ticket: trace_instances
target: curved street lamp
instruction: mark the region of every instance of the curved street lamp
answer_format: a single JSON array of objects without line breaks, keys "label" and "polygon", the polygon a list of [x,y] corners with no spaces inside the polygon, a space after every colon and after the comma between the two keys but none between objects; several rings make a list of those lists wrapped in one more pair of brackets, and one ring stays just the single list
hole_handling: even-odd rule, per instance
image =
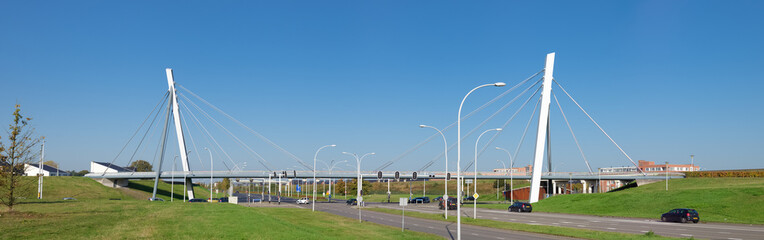
[{"label": "curved street lamp", "polygon": [[[475,151],[474,156],[475,154],[474,163],[474,184],[473,182],[474,193],[477,194],[477,166],[478,148],[478,144],[481,137],[486,133],[492,131],[502,131],[502,128],[495,128],[493,129],[489,129],[480,134],[477,139],[475,145]],[[473,206],[474,204],[473,211],[473,218],[477,220],[476,209],[477,198],[476,198],[474,199],[473,200]]]},{"label": "curved street lamp", "polygon": [[[423,128],[431,128],[435,130],[443,137],[444,145],[445,170],[446,174],[446,178],[447,178],[448,174],[448,145],[445,137],[441,130],[437,128],[431,126],[425,125],[421,125],[418,127]],[[444,197],[443,201],[444,201],[444,213],[445,218],[446,220],[448,216],[447,199],[448,179],[444,179],[445,184]]]},{"label": "curved street lamp", "polygon": [[501,150],[505,152],[508,156],[510,161],[509,175],[510,175],[510,202],[513,202],[513,172],[512,174],[513,166],[513,160],[512,156],[509,151],[499,147],[496,147],[497,150]]},{"label": "curved street lamp", "polygon": [[315,212],[315,208],[316,190],[316,161],[318,153],[324,148],[329,147],[336,147],[335,143],[331,145],[327,145],[319,148],[316,152],[314,156],[313,176],[313,198],[312,211]]},{"label": "curved street lamp", "polygon": [[357,164],[357,178],[358,176],[357,185],[357,204],[359,212],[359,222],[361,222],[361,212],[362,200],[361,196],[362,188],[362,177],[360,171],[360,166],[361,162],[366,156],[370,155],[374,155],[376,153],[367,153],[363,155],[363,156],[359,158],[357,154],[354,153],[342,152],[344,154],[353,156],[356,160]]},{"label": "curved street lamp", "polygon": [[[461,154],[461,111],[464,103],[467,97],[474,91],[480,88],[490,86],[502,87],[506,85],[505,83],[501,82],[496,82],[498,83],[480,85],[480,86],[474,88],[466,94],[460,104],[458,112],[457,121],[457,181],[461,180],[460,162]],[[460,219],[461,215],[460,206],[462,204],[457,204],[457,240],[461,240],[461,223]],[[461,194],[462,190],[461,188],[461,184],[457,184],[457,194]],[[460,200],[460,196],[456,199]]]}]

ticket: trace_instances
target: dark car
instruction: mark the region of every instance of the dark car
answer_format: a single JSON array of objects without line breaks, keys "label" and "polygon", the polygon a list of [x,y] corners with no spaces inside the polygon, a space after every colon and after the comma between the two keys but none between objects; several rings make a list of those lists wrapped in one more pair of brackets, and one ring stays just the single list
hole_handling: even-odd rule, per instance
[{"label": "dark car", "polygon": [[429,197],[419,197],[415,198],[409,199],[409,203],[430,203],[430,201]]},{"label": "dark car", "polygon": [[348,199],[346,202],[347,205],[357,205],[357,199]]},{"label": "dark car", "polygon": [[684,223],[688,222],[699,223],[699,215],[697,211],[693,209],[681,208],[679,209],[674,209],[668,212],[661,215],[661,221],[665,222],[672,221]]},{"label": "dark car", "polygon": [[464,198],[463,201],[473,201],[476,199],[472,196],[468,196]]},{"label": "dark car", "polygon": [[516,202],[514,203],[508,207],[508,211],[511,212],[515,211],[518,212],[531,212],[532,210],[532,206],[530,203],[522,202]]},{"label": "dark car", "polygon": [[[456,198],[448,198],[447,201],[442,201],[442,198],[441,201],[439,203],[439,209],[443,209],[447,206],[444,206],[444,204],[447,204],[448,210],[453,210],[457,209],[458,199]],[[446,202],[448,203],[445,203]]]},{"label": "dark car", "polygon": [[203,199],[196,198],[192,199],[189,199],[188,202],[207,202],[207,200]]},{"label": "dark car", "polygon": [[222,202],[220,203],[224,202],[228,202],[229,197],[228,199],[228,197],[221,197],[220,199],[219,197],[219,202]]},{"label": "dark car", "polygon": [[439,196],[435,198],[434,197],[433,202],[438,202],[442,201],[443,197],[441,196]]}]

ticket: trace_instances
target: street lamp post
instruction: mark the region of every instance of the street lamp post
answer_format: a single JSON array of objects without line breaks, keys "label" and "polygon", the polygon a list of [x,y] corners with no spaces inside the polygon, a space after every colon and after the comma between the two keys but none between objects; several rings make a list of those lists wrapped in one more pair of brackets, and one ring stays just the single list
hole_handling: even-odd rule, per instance
[{"label": "street lamp post", "polygon": [[360,166],[361,162],[366,156],[370,155],[374,155],[376,153],[368,153],[359,158],[357,154],[354,153],[342,152],[344,154],[353,156],[356,160],[357,164],[357,174],[358,178],[357,183],[357,204],[359,211],[359,222],[361,222],[362,221],[361,216],[361,212],[362,200],[361,196],[362,190],[362,177],[360,171]]},{"label": "street lamp post", "polygon": [[695,171],[694,164],[694,155],[690,155],[691,159],[691,171]]},{"label": "street lamp post", "polygon": [[320,150],[327,147],[334,147],[337,145],[333,144],[331,145],[327,145],[322,147],[317,150],[314,156],[313,176],[313,202],[312,210],[314,213],[315,209],[316,189],[316,162],[317,156]]},{"label": "street lamp post", "polygon": [[171,202],[173,202],[174,196],[174,179],[176,163],[176,159],[178,158],[178,155],[175,155],[175,157],[173,161],[173,174],[171,176]]},{"label": "street lamp post", "polygon": [[[474,161],[474,184],[473,182],[474,193],[477,194],[477,166],[478,148],[478,144],[481,137],[486,133],[492,131],[502,131],[502,128],[496,128],[492,129],[489,129],[480,134],[477,139],[475,144]],[[476,209],[477,198],[474,198],[476,199],[473,199],[473,218],[477,220]]]},{"label": "street lamp post", "polygon": [[[461,111],[464,103],[467,97],[474,91],[480,88],[490,86],[494,86],[501,87],[507,85],[502,82],[496,82],[498,83],[480,85],[480,86],[474,88],[465,95],[460,104],[457,117],[457,179],[461,179],[460,161],[461,155]],[[457,207],[457,240],[461,240],[461,220],[460,222],[461,215],[460,206],[460,202],[458,202]],[[462,193],[461,185],[458,185],[457,193]]]},{"label": "street lamp post", "polygon": [[509,171],[510,179],[510,202],[513,202],[513,171],[513,160],[512,156],[509,151],[499,147],[496,147],[497,150],[501,150],[505,152],[508,156],[510,161],[510,166],[508,170]]},{"label": "street lamp post", "polygon": [[204,149],[208,151],[210,156],[210,162],[211,166],[210,175],[210,189],[209,187],[210,193],[210,201],[209,201],[211,204],[213,189],[212,191],[213,181],[213,160],[212,156],[211,151],[209,148],[205,147]]},{"label": "street lamp post", "polygon": [[[420,125],[420,128],[431,128],[435,130],[442,136],[444,143],[444,150],[445,166],[445,170],[447,176],[448,174],[448,145],[445,137],[443,133],[437,128],[431,126],[425,125]],[[443,198],[444,204],[444,214],[446,220],[448,217],[447,199],[448,179],[445,180],[444,195],[444,200]],[[389,180],[388,182],[388,187],[389,185]]]},{"label": "street lamp post", "polygon": [[[317,160],[326,166],[328,171],[330,171],[330,175],[333,174],[333,170],[338,164],[343,163],[347,163],[347,160],[345,160],[338,162],[335,163],[335,160],[332,160],[329,165],[325,162],[321,160]],[[329,191],[329,199],[331,203],[331,198],[333,195],[333,190],[332,186],[333,182],[333,179],[330,178]]]},{"label": "street lamp post", "polygon": [[668,174],[669,168],[668,166],[669,162],[665,162],[666,166],[665,165],[665,170],[666,186],[666,191],[668,191]]}]

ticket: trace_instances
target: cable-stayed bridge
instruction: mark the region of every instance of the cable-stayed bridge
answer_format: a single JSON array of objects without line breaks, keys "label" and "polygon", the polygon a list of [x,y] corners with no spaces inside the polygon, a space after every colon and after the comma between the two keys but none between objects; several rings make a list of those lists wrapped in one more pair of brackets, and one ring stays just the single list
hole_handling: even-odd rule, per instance
[{"label": "cable-stayed bridge", "polygon": [[[439,172],[429,169],[459,146],[456,142],[463,141],[481,131],[490,121],[501,120],[502,114],[512,106],[519,105],[511,114],[480,147],[475,143],[474,158],[460,162],[459,170],[447,169],[449,173],[480,179],[531,179],[531,202],[536,202],[541,182],[568,179],[591,180],[597,179],[610,180],[661,179],[665,177],[644,174],[632,159],[575,99],[553,77],[555,53],[550,53],[543,68],[470,112],[459,116],[457,121],[438,131],[441,132],[452,130],[462,121],[479,116],[479,112],[506,98],[512,98],[462,135],[451,144],[445,143],[445,149],[416,170],[400,171],[399,179],[414,179],[414,171],[419,179],[447,179],[445,171]],[[183,178],[189,187],[192,179],[209,178],[266,178],[270,177],[313,178],[313,173],[318,178],[379,178],[380,171],[385,179],[394,178],[395,172],[388,169],[439,137],[441,133],[434,134],[371,171],[353,172],[325,171],[314,171],[314,165],[303,160],[194,93],[175,82],[172,69],[166,69],[168,90],[111,163],[115,163],[120,156],[130,155],[128,165],[137,160],[138,155],[149,156],[158,172],[143,172],[91,173],[85,176],[113,182],[126,179],[155,179],[155,190],[158,179]],[[557,97],[552,90],[553,85],[573,102],[609,140],[629,162],[636,167],[639,173],[616,176],[595,174]],[[532,160],[533,173],[529,175],[504,175],[473,171],[467,172],[471,167],[474,171],[475,160],[485,153],[509,126],[522,126],[522,134],[513,152],[505,150],[510,157],[509,168],[513,168],[528,134],[535,121],[537,130]],[[558,106],[561,115],[574,140],[588,171],[583,173],[553,174],[550,117],[552,101]],[[296,165],[288,172],[273,166],[264,155],[248,144],[247,140],[224,126],[221,121],[212,116],[214,112],[233,123],[258,140],[281,153],[281,159],[290,159]],[[189,153],[195,153],[201,170],[206,168],[199,145],[209,146],[201,149],[209,153],[209,168],[213,169],[213,152],[219,156],[218,161],[229,171],[195,171],[190,168]],[[258,171],[245,171],[237,156],[230,154],[224,147],[226,143],[241,148],[247,159],[256,161]],[[183,171],[169,170],[162,165],[168,160],[168,149],[174,139],[179,152],[173,160],[180,159]],[[530,117],[525,124],[510,124],[519,119],[520,112],[534,104]],[[138,142],[133,153],[125,152],[129,144]],[[216,128],[227,138],[227,143],[213,133]],[[149,134],[151,129],[158,130],[160,136]],[[193,188],[188,188],[188,195],[193,198]],[[546,160],[546,174],[542,173],[545,158]],[[170,133],[174,128],[175,138],[170,138]],[[195,126],[198,132],[192,132],[190,126]],[[478,141],[489,129],[478,136]],[[156,141],[157,145],[147,144]],[[145,128],[143,135],[138,134]],[[204,106],[212,112],[205,111]]]}]

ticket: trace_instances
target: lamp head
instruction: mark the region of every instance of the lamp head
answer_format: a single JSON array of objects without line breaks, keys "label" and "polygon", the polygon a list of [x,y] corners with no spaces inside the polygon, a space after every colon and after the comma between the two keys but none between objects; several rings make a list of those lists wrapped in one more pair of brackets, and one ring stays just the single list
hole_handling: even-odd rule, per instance
[{"label": "lamp head", "polygon": [[499,147],[495,147],[497,150],[501,150],[501,148]]},{"label": "lamp head", "polygon": [[424,128],[427,126],[425,125],[419,125],[420,128]]},{"label": "lamp head", "polygon": [[497,131],[501,131],[504,129],[500,128],[496,128],[495,130]]},{"label": "lamp head", "polygon": [[335,144],[333,144],[329,146],[333,147],[337,147],[336,146]]},{"label": "lamp head", "polygon": [[502,82],[498,82],[493,84],[495,85],[493,86],[500,87],[506,86],[506,83]]}]

